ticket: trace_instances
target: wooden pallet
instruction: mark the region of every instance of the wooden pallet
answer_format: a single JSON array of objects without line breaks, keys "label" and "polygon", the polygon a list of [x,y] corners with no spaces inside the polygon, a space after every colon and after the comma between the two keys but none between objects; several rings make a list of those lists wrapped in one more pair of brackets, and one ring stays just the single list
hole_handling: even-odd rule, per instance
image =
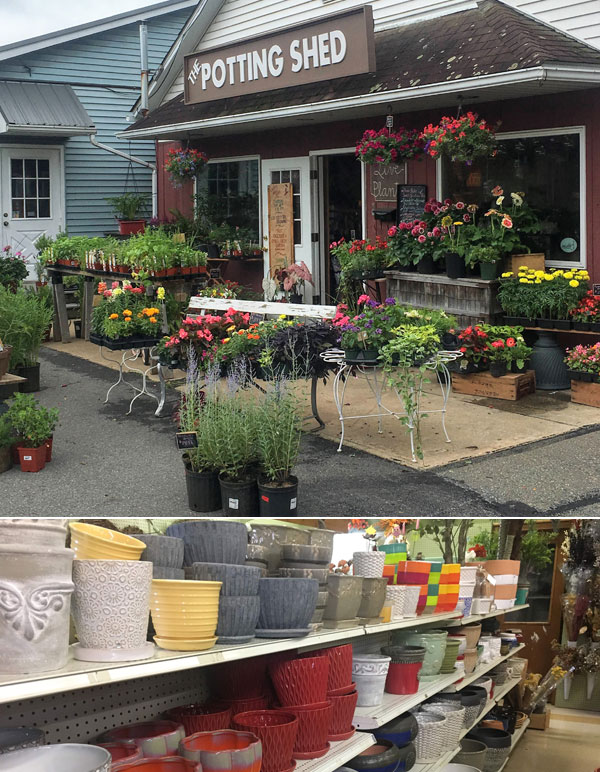
[{"label": "wooden pallet", "polygon": [[489,372],[483,372],[466,375],[452,373],[452,387],[455,393],[492,398],[515,401],[531,393],[535,393],[536,388],[535,381],[535,372],[531,370],[523,373],[511,373],[499,378],[492,377]]},{"label": "wooden pallet", "polygon": [[578,380],[573,380],[571,383],[571,401],[575,403],[582,404],[594,407],[600,407],[600,383],[586,382]]}]

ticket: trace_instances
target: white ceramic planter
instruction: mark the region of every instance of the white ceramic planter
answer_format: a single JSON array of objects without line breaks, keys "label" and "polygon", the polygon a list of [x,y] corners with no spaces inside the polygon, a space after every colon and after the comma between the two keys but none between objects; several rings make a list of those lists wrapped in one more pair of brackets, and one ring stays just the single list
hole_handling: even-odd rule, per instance
[{"label": "white ceramic planter", "polygon": [[19,544],[29,546],[40,546],[56,548],[65,548],[67,534],[66,519],[20,518],[0,518],[0,545]]},{"label": "white ceramic planter", "polygon": [[358,576],[370,578],[377,578],[382,577],[385,560],[385,552],[372,551],[366,552],[362,551],[353,553],[353,572],[354,576]]},{"label": "white ceramic planter", "polygon": [[388,585],[386,589],[386,605],[390,605],[392,609],[392,613],[391,617],[392,621],[399,621],[403,619],[405,597],[405,593],[407,586],[403,585]]},{"label": "white ceramic planter", "polygon": [[417,616],[417,610],[420,594],[420,586],[416,585],[407,585],[404,595],[403,618],[413,618]]},{"label": "white ceramic planter", "polygon": [[146,641],[153,565],[147,561],[91,560],[75,560],[73,564],[73,579],[75,587],[73,598],[73,617],[79,641],[73,648],[75,658],[87,661],[127,661],[152,657],[155,645]]},{"label": "white ceramic planter", "polygon": [[0,547],[0,647],[1,670],[5,674],[25,674],[43,672],[62,668],[67,663],[71,595],[74,589],[71,577],[74,552],[63,547],[40,547],[33,545],[8,544]]},{"label": "white ceramic planter", "polygon": [[383,699],[385,684],[391,659],[389,656],[364,654],[366,655],[354,655],[352,665],[352,676],[357,688],[358,696],[357,707],[372,707],[380,705]]}]

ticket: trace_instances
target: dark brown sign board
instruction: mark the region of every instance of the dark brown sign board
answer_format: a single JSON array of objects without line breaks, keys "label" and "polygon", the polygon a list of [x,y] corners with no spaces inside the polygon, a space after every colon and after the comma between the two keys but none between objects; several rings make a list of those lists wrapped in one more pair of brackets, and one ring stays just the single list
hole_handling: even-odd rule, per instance
[{"label": "dark brown sign board", "polygon": [[600,296],[600,284],[593,284],[593,295],[596,296]]},{"label": "dark brown sign board", "polygon": [[424,209],[427,199],[427,185],[408,185],[400,184],[397,188],[397,204],[396,223],[411,221],[421,217],[424,213]]},{"label": "dark brown sign board", "polygon": [[293,204],[293,187],[291,183],[280,183],[268,185],[268,250],[270,271],[272,275],[275,270],[282,268],[295,262]]},{"label": "dark brown sign board", "polygon": [[186,56],[184,62],[185,104],[194,104],[311,83],[376,71],[372,7],[366,5],[359,8],[232,44],[218,47]]},{"label": "dark brown sign board", "polygon": [[397,185],[406,183],[406,164],[375,164],[371,166],[370,175],[370,188],[373,199],[377,202],[397,202]]},{"label": "dark brown sign board", "polygon": [[180,432],[176,434],[176,441],[178,449],[181,450],[190,449],[198,447],[198,437],[196,432]]}]

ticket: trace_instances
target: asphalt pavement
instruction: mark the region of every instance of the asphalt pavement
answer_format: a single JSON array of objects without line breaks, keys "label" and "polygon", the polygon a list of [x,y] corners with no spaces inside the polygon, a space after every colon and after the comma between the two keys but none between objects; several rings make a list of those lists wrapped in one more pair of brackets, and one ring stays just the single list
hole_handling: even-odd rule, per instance
[{"label": "asphalt pavement", "polygon": [[[45,405],[60,407],[60,424],[55,433],[53,461],[39,474],[24,474],[17,467],[0,476],[0,516],[177,517],[195,515],[188,507],[181,454],[175,446],[173,413],[177,404],[177,392],[171,391],[165,417],[154,417],[155,402],[143,397],[136,401],[132,415],[125,416],[133,391],[122,385],[113,390],[109,404],[104,404],[106,392],[117,376],[114,371],[60,351],[42,349],[42,389],[38,396]],[[311,517],[396,515],[448,517],[521,516],[600,516],[600,412],[598,425],[477,459],[427,471],[414,470],[350,448],[337,454],[335,444],[311,433],[303,437],[301,456],[295,471],[300,481],[298,514]]]}]

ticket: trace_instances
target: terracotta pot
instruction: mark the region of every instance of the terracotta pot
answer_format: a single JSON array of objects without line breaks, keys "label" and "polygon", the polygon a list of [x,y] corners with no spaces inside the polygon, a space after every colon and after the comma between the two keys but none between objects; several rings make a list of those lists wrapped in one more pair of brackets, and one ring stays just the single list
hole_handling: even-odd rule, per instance
[{"label": "terracotta pot", "polygon": [[119,223],[119,231],[120,235],[131,235],[144,232],[146,222],[142,219],[137,220],[130,220],[132,221],[120,220]]},{"label": "terracotta pot", "polygon": [[260,772],[262,761],[262,743],[254,733],[225,729],[224,730],[196,733],[183,739],[180,744],[179,753],[184,758],[198,763],[202,772]]},{"label": "terracotta pot", "polygon": [[45,444],[35,448],[19,446],[18,448],[19,460],[21,471],[26,472],[38,472],[45,468],[47,451]]},{"label": "terracotta pot", "polygon": [[461,627],[459,632],[466,637],[466,649],[475,649],[480,637],[482,628],[481,624],[469,624]]},{"label": "terracotta pot", "polygon": [[119,772],[127,772],[127,770],[140,770],[143,772],[202,772],[202,765],[177,756],[172,755],[154,759],[148,758],[118,767]]},{"label": "terracotta pot", "polygon": [[483,566],[490,574],[497,575],[513,574],[518,576],[520,569],[520,561],[504,559],[502,560],[489,560],[484,562]]}]

